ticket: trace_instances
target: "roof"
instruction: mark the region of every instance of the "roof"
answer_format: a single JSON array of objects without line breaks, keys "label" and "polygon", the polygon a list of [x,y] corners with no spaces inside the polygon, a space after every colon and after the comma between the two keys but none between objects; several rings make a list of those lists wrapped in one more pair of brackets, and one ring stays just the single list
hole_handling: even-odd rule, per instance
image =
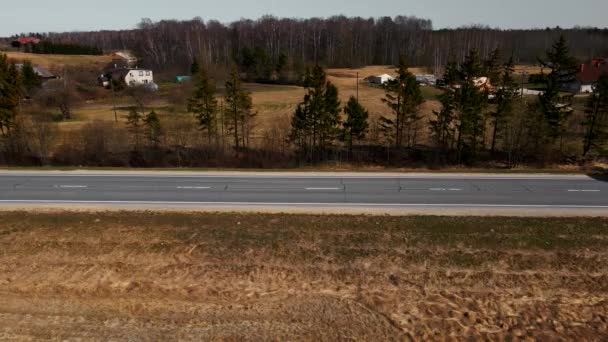
[{"label": "roof", "polygon": [[123,78],[126,77],[129,72],[134,71],[151,71],[149,72],[153,71],[149,69],[123,68],[119,68],[121,69],[115,69],[110,71],[113,77]]},{"label": "roof", "polygon": [[576,79],[582,83],[594,83],[598,81],[601,75],[608,74],[608,58],[606,59],[595,59],[588,63],[582,64],[579,72],[576,76]]},{"label": "roof", "polygon": [[25,45],[30,43],[34,44],[38,44],[40,41],[40,39],[33,37],[20,37],[14,40],[20,43],[20,44]]},{"label": "roof", "polygon": [[137,59],[134,55],[127,51],[117,51],[112,54],[112,57],[116,59],[122,59],[132,61]]}]

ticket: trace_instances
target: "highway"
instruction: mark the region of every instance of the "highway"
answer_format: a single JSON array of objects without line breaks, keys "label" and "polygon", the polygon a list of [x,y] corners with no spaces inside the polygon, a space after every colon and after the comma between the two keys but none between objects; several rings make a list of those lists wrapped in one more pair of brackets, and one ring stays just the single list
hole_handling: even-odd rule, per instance
[{"label": "highway", "polygon": [[491,208],[573,210],[593,209],[595,213],[608,212],[608,182],[586,176],[550,175],[412,174],[356,174],[321,173],[317,174],[296,173],[210,173],[148,172],[52,172],[2,171],[0,175],[0,207],[17,206],[27,207],[52,204],[68,208],[78,205],[191,208],[222,207],[292,208],[297,207],[320,208],[363,208],[367,209],[390,208],[434,208],[439,210],[453,208]]}]

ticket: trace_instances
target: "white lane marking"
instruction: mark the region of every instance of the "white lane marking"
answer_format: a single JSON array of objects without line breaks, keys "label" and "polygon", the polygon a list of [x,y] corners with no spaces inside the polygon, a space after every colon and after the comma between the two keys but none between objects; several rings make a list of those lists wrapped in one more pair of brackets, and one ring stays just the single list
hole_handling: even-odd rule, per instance
[{"label": "white lane marking", "polygon": [[63,188],[86,188],[89,186],[83,185],[58,185],[57,187],[57,185],[54,187]]},{"label": "white lane marking", "polygon": [[451,188],[432,188],[428,190],[432,191],[463,191],[463,189]]},{"label": "white lane marking", "polygon": [[588,190],[574,189],[570,189],[572,190],[568,190],[568,192],[601,192],[601,190]]},{"label": "white lane marking", "polygon": [[211,187],[195,186],[178,186],[177,189],[211,189]]},{"label": "white lane marking", "polygon": [[305,188],[305,190],[312,191],[319,191],[330,190],[334,191],[339,190],[341,189],[337,187],[331,187],[333,188],[326,187],[328,188]]},{"label": "white lane marking", "polygon": [[448,207],[481,208],[562,208],[585,209],[608,209],[608,205],[527,205],[505,204],[435,204],[413,203],[308,203],[264,202],[193,202],[177,201],[173,202],[161,201],[103,201],[54,200],[0,200],[0,203],[20,203],[43,204],[140,204],[163,205],[198,205],[211,206],[215,205],[224,206],[235,206],[325,206],[329,207],[333,206],[340,207]]}]

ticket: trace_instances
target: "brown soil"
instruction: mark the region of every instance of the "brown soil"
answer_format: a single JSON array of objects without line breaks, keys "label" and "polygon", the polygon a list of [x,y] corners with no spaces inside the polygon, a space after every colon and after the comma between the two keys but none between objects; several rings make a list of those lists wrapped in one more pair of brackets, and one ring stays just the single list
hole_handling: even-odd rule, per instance
[{"label": "brown soil", "polygon": [[600,340],[608,338],[608,219],[564,219],[332,216],[178,213],[0,212],[0,340],[296,340],[364,340],[561,339]]}]

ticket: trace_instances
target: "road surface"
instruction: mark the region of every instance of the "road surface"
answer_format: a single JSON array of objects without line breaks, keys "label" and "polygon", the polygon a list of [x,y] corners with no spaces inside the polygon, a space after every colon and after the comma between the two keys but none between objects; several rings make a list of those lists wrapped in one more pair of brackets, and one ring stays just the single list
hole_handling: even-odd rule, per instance
[{"label": "road surface", "polygon": [[248,173],[93,172],[37,172],[1,171],[0,176],[0,207],[19,206],[25,207],[51,205],[68,208],[81,205],[116,206],[148,208],[189,208],[220,207],[243,208],[247,207],[264,208],[300,208],[423,209],[447,210],[457,208],[475,209],[550,210],[557,212],[580,212],[587,210],[595,215],[608,214],[608,182],[585,176],[535,175],[419,174],[346,174]]}]

